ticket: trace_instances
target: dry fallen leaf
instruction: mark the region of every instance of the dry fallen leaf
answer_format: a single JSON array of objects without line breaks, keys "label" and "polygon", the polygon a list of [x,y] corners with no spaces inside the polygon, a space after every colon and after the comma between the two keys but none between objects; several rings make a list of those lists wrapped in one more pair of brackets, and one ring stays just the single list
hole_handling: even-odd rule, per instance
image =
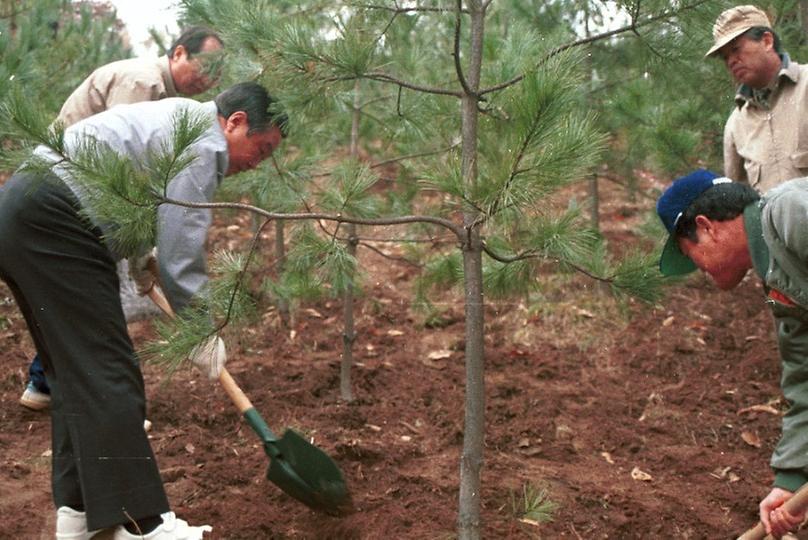
[{"label": "dry fallen leaf", "polygon": [[308,308],[304,311],[311,316],[317,318],[323,318],[322,314],[316,310],[312,308]]},{"label": "dry fallen leaf", "polygon": [[607,452],[603,451],[605,452],[601,452],[601,456],[610,464],[614,464],[615,463],[609,452]]},{"label": "dry fallen leaf", "polygon": [[195,446],[191,443],[189,443],[185,445],[185,449],[189,454],[193,454],[195,451]]},{"label": "dry fallen leaf", "polygon": [[652,481],[653,479],[651,475],[639,469],[639,467],[634,467],[631,472],[632,479],[639,481]]},{"label": "dry fallen leaf", "polygon": [[388,330],[387,334],[390,336],[400,336],[404,335],[404,332],[399,330],[391,329],[392,330]]},{"label": "dry fallen leaf", "polygon": [[452,352],[448,350],[437,350],[429,353],[427,356],[430,360],[438,360],[450,358],[452,354]]},{"label": "dry fallen leaf", "polygon": [[720,480],[726,479],[730,483],[734,483],[740,481],[740,477],[735,473],[731,471],[731,467],[725,467],[723,468],[718,468],[711,472],[710,476]]},{"label": "dry fallen leaf", "polygon": [[541,522],[527,518],[520,518],[519,521],[528,525],[539,527],[541,526]]},{"label": "dry fallen leaf", "polygon": [[762,444],[760,439],[758,435],[751,432],[745,431],[741,433],[741,437],[747,444],[756,448],[760,448]]},{"label": "dry fallen leaf", "polygon": [[782,413],[770,405],[766,404],[759,404],[744,408],[743,408],[738,411],[738,414],[742,414],[752,412],[764,412],[780,416]]},{"label": "dry fallen leaf", "polygon": [[671,316],[667,318],[662,322],[662,326],[665,327],[671,326],[675,318],[674,316]]},{"label": "dry fallen leaf", "polygon": [[521,439],[520,439],[517,445],[518,447],[522,448],[526,448],[530,446],[530,442],[528,438],[523,438]]},{"label": "dry fallen leaf", "polygon": [[711,472],[710,475],[717,479],[722,479],[726,478],[728,474],[731,469],[731,467],[726,467],[722,468],[718,468]]}]

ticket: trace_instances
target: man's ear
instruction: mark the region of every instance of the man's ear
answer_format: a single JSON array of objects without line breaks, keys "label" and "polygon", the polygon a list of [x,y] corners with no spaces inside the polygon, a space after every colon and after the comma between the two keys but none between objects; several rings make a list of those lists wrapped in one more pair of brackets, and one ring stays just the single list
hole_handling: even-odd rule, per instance
[{"label": "man's ear", "polygon": [[248,127],[247,116],[246,112],[242,111],[235,111],[227,118],[225,130],[228,131],[232,131],[242,126]]},{"label": "man's ear", "polygon": [[771,49],[772,51],[774,48],[774,37],[772,33],[767,31],[762,34],[761,40],[767,50]]},{"label": "man's ear", "polygon": [[183,56],[187,56],[188,54],[187,50],[184,45],[177,45],[174,50],[171,59],[176,62],[180,60]]},{"label": "man's ear", "polygon": [[696,226],[697,233],[701,232],[710,236],[714,237],[717,231],[714,222],[704,215],[699,214],[701,215],[697,215],[694,221]]}]

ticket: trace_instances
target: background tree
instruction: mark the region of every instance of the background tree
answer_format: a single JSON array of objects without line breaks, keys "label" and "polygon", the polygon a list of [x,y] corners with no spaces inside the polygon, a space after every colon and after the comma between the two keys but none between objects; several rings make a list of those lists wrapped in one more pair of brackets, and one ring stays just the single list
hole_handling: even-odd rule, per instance
[{"label": "background tree", "polygon": [[110,7],[87,2],[71,2],[67,0],[3,0],[0,4],[0,102],[14,84],[25,86],[29,98],[55,118],[65,99],[85,77],[100,65],[130,56],[131,52],[122,35],[123,26]]}]

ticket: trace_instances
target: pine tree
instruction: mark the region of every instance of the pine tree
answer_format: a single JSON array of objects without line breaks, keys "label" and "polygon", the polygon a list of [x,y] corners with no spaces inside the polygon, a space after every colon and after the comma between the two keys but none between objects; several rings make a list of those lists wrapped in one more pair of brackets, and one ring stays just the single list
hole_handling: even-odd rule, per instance
[{"label": "pine tree", "polygon": [[[255,76],[274,90],[291,116],[298,155],[337,155],[349,125],[383,142],[378,161],[396,160],[407,173],[398,188],[407,195],[385,205],[370,190],[378,180],[372,169],[351,156],[326,171],[325,179],[313,183],[300,212],[276,212],[244,203],[215,203],[207,206],[249,209],[262,219],[304,222],[294,232],[288,264],[314,271],[285,283],[301,292],[326,284],[337,294],[352,287],[359,262],[339,236],[342,225],[411,227],[407,236],[450,237],[454,243],[423,251],[422,291],[430,285],[455,286],[463,291],[465,311],[466,396],[458,520],[459,538],[480,538],[480,473],[483,461],[484,419],[484,301],[531,289],[547,267],[579,272],[610,285],[617,295],[631,294],[648,301],[658,298],[660,279],[653,254],[642,254],[619,261],[610,261],[598,236],[582,222],[580,209],[573,205],[561,213],[550,212],[549,198],[561,188],[585,177],[599,161],[607,139],[597,131],[594,116],[582,106],[582,45],[609,37],[609,33],[581,40],[564,27],[537,29],[518,14],[523,4],[472,0],[449,3],[433,1],[406,7],[393,3],[371,5],[199,0],[184,1],[189,16],[218,27],[231,49],[231,77]],[[74,160],[83,184],[97,193],[96,210],[125,223],[119,243],[134,246],[153,239],[148,217],[159,204],[188,204],[163,198],[163,185],[183,163],[182,152],[199,128],[191,119],[179,120],[173,152],[142,173],[98,149]],[[714,2],[694,1],[622,3],[632,9],[632,22],[620,33],[664,26],[653,39],[677,39],[672,29],[686,20],[714,20]],[[208,298],[219,326],[235,321],[243,295],[235,295],[252,252],[243,258],[225,256],[220,284],[213,284]],[[171,338],[168,351],[180,359],[208,329],[202,316],[180,319],[182,339]],[[24,100],[13,100],[7,109],[16,129],[31,132]],[[36,139],[59,149],[59,135],[41,132]],[[357,99],[365,102],[362,113],[375,121],[356,125]],[[122,199],[138,202],[138,211],[126,210]],[[314,169],[296,171],[314,177]],[[416,186],[405,179],[418,178]]]}]

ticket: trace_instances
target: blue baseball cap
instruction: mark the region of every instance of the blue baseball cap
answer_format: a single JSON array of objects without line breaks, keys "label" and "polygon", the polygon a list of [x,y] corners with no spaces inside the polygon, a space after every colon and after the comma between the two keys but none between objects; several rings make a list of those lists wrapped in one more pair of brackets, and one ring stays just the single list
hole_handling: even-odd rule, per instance
[{"label": "blue baseball cap", "polygon": [[660,258],[659,267],[662,274],[668,276],[675,276],[687,274],[697,269],[695,263],[688,257],[681,252],[675,232],[678,221],[686,209],[703,193],[716,185],[731,182],[730,179],[704,169],[700,169],[688,175],[675,180],[658,199],[656,208],[659,216],[669,234]]}]

